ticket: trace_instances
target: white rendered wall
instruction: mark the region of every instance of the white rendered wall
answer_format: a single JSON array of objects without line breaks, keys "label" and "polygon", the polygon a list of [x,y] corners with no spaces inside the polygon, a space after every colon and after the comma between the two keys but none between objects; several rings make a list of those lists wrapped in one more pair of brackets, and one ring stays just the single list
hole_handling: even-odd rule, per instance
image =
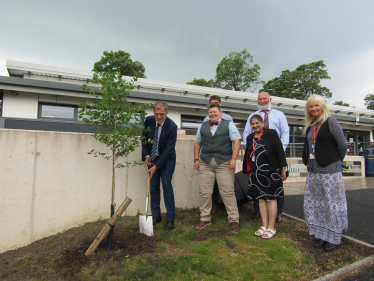
[{"label": "white rendered wall", "polygon": [[3,96],[3,109],[2,116],[5,117],[24,118],[37,119],[38,111],[38,93],[20,92],[14,92],[6,90]]},{"label": "white rendered wall", "polygon": [[[111,191],[111,165],[109,161],[86,154],[92,149],[98,149],[102,152],[109,152],[106,147],[95,140],[90,134],[0,129],[0,253],[27,245],[39,239],[100,218],[108,218],[110,213]],[[187,208],[198,207],[199,199],[198,173],[193,167],[193,140],[178,139],[176,147],[177,153],[177,163],[172,182],[175,195],[175,203],[178,208]],[[128,195],[133,201],[123,215],[135,216],[139,210],[143,214],[145,210],[145,199],[147,178],[144,166],[136,166],[118,170],[116,174],[116,203],[118,207]],[[140,159],[142,150],[139,148],[126,159],[121,160],[130,162]],[[161,204],[161,212],[167,212],[162,199]]]}]

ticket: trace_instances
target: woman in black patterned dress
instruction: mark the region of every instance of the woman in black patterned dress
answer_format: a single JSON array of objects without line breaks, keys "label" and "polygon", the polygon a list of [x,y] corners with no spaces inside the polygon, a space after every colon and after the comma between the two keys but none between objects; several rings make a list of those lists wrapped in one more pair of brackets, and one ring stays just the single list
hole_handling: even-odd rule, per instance
[{"label": "woman in black patterned dress", "polygon": [[260,212],[263,225],[259,230],[255,232],[255,236],[261,236],[265,239],[272,238],[276,233],[275,226],[275,222],[277,214],[277,196],[284,196],[282,181],[287,178],[285,169],[287,165],[286,158],[281,141],[276,130],[264,128],[262,117],[256,114],[251,117],[250,123],[254,132],[247,137],[247,146],[243,163],[243,173],[250,173],[250,178],[247,195],[250,200],[259,199]]}]

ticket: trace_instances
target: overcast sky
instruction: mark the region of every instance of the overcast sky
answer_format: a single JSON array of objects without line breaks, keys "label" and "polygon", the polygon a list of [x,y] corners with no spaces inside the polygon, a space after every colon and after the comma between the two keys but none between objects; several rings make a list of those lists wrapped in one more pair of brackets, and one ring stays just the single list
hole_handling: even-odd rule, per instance
[{"label": "overcast sky", "polygon": [[91,70],[94,63],[100,59],[103,51],[122,50],[130,53],[133,60],[138,60],[145,65],[147,78],[164,81],[185,83],[196,78],[214,79],[217,64],[231,52],[247,49],[261,69],[261,79],[267,81],[280,75],[282,70],[293,70],[300,65],[320,60],[325,60],[331,80],[322,83],[333,92],[333,98],[327,102],[331,104],[336,100],[341,100],[359,108],[365,108],[363,98],[368,94],[374,94],[374,1],[370,0],[272,0],[245,0],[231,1],[209,0],[167,1],[153,0],[125,1],[70,0],[58,1],[50,0],[16,1],[0,0],[0,47],[0,75],[7,75],[6,66],[6,59],[80,69]]}]

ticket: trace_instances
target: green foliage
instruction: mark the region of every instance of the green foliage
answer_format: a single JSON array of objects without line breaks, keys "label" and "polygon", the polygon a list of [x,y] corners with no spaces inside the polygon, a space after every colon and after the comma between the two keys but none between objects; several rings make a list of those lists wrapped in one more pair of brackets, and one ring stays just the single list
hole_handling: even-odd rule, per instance
[{"label": "green foliage", "polygon": [[364,99],[366,108],[369,109],[373,110],[374,108],[374,94],[368,94]]},{"label": "green foliage", "polygon": [[110,72],[115,73],[119,72],[125,76],[134,76],[142,78],[146,78],[145,73],[145,69],[144,65],[140,62],[131,60],[131,55],[124,51],[120,50],[116,52],[110,51],[111,52],[104,51],[100,61],[96,62],[94,65],[93,71],[98,72]]},{"label": "green foliage", "polygon": [[208,87],[215,87],[215,84],[213,79],[208,80],[208,81],[203,78],[198,79],[194,78],[193,81],[189,82],[186,83],[186,84],[199,86]]},{"label": "green foliage", "polygon": [[230,53],[228,57],[224,57],[218,65],[216,69],[216,83],[217,88],[239,91],[247,91],[254,92],[258,85],[262,83],[260,80],[260,66],[257,64],[251,65],[253,62],[253,57],[248,52],[245,48],[242,52],[234,52]]},{"label": "green foliage", "polygon": [[[96,157],[101,156],[108,160],[116,161],[120,157],[126,156],[133,152],[139,145],[139,138],[135,135],[144,128],[140,119],[144,119],[146,114],[144,110],[152,105],[150,104],[142,104],[136,107],[126,100],[129,95],[129,91],[133,89],[134,79],[129,82],[123,79],[121,73],[101,72],[93,74],[92,82],[96,84],[100,84],[100,90],[93,91],[85,85],[82,86],[82,89],[90,93],[95,99],[95,103],[90,101],[85,103],[79,104],[80,108],[79,116],[85,123],[94,127],[96,132],[92,135],[95,139],[104,144],[112,150],[112,156],[99,151],[91,150],[88,154],[92,154]],[[134,161],[134,163],[126,162],[126,165],[134,164],[132,165],[142,164],[139,158],[138,162]],[[119,164],[115,167],[120,168],[125,167],[125,165]]]},{"label": "green foliage", "polygon": [[341,100],[337,101],[336,101],[332,104],[335,105],[339,105],[349,107],[351,106],[347,103],[345,103]]},{"label": "green foliage", "polygon": [[216,75],[215,79],[207,80],[203,78],[198,79],[194,78],[194,80],[186,84],[208,87],[220,88],[230,90],[241,91],[246,92],[248,89],[250,92],[254,92],[259,84],[263,84],[264,82],[260,80],[260,66],[255,63],[252,67],[251,65],[253,62],[253,58],[248,52],[245,48],[242,52],[234,52],[230,53],[228,57],[224,57],[218,65],[216,69]]},{"label": "green foliage", "polygon": [[328,75],[324,61],[319,61],[301,65],[292,71],[288,70],[283,71],[280,76],[268,81],[260,91],[260,92],[265,91],[271,95],[302,100],[307,100],[312,95],[320,95],[326,98],[331,98],[333,93],[326,87],[322,87],[320,84],[322,80],[331,79]]}]

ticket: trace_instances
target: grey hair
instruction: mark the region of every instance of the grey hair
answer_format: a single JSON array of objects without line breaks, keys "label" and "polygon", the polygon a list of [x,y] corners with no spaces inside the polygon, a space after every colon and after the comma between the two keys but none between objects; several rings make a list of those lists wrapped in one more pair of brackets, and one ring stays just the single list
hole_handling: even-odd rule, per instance
[{"label": "grey hair", "polygon": [[262,93],[267,93],[267,94],[270,100],[271,96],[268,92],[260,92],[258,95]]},{"label": "grey hair", "polygon": [[157,109],[165,108],[166,112],[168,112],[168,105],[166,101],[160,101],[162,100],[155,102],[153,105],[154,110]]}]

